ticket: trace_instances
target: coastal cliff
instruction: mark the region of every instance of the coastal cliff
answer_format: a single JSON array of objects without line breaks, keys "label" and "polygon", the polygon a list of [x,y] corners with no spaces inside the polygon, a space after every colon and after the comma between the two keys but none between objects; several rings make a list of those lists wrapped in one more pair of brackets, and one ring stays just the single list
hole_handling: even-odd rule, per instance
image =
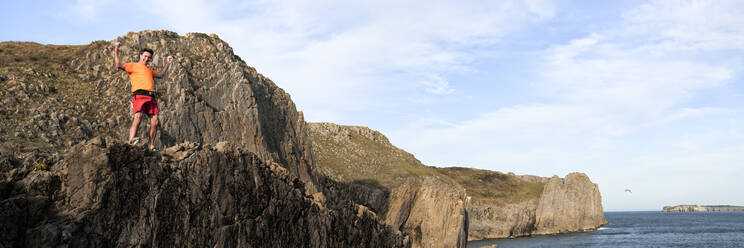
[{"label": "coastal cliff", "polygon": [[595,229],[607,223],[604,217],[600,193],[597,185],[591,182],[589,178],[583,173],[570,173],[564,178],[555,177],[548,178],[526,175],[517,175],[477,169],[452,167],[439,169],[463,185],[472,197],[468,210],[470,218],[469,240],[475,240],[553,234]]},{"label": "coastal cliff", "polygon": [[[443,169],[426,166],[406,152],[393,146],[380,132],[361,127],[349,127],[332,124],[306,124],[288,94],[235,55],[229,45],[214,35],[190,33],[183,36],[167,31],[144,31],[128,34],[111,41],[97,41],[87,45],[63,46],[18,42],[0,42],[0,117],[5,121],[0,128],[0,247],[56,247],[60,246],[115,247],[258,247],[465,247],[472,237],[491,237],[489,233],[512,236],[532,235],[537,227],[558,232],[575,230],[563,227],[562,221],[577,221],[576,228],[583,228],[588,218],[582,204],[570,205],[572,199],[597,200],[599,192],[571,186],[588,178],[564,179],[504,174],[458,180]],[[155,143],[163,152],[149,152],[141,146],[124,144],[131,121],[128,75],[112,67],[112,42],[121,42],[120,53],[122,61],[135,61],[141,47],[154,48],[153,69],[160,69],[167,54],[176,57],[165,79],[154,82],[161,110],[159,134]],[[146,138],[149,123],[141,122],[140,138]],[[500,198],[496,202],[483,201],[479,197]],[[483,228],[503,224],[507,230]],[[597,197],[583,197],[589,192],[597,193]],[[579,219],[561,218],[565,214]]]},{"label": "coastal cliff", "polygon": [[699,206],[701,205],[679,205],[677,206],[664,206],[662,210],[664,212],[711,212],[732,211],[744,211],[744,206],[719,205]]},{"label": "coastal cliff", "polygon": [[601,204],[601,196],[597,184],[592,183],[588,176],[582,173],[569,173],[563,179],[556,176],[549,179],[538,202],[536,213],[536,220],[535,229],[532,234],[539,235],[561,233],[595,229],[607,223],[603,213],[603,208]]},{"label": "coastal cliff", "polygon": [[[288,94],[232,53],[232,49],[215,35],[192,33],[183,36],[167,31],[143,31],[128,34],[111,41],[97,41],[87,45],[61,46],[19,42],[0,42],[0,116],[4,121],[0,128],[0,247],[394,247],[409,247],[412,239],[404,233],[389,226],[368,207],[354,203],[343,192],[321,187],[316,176],[311,142],[301,113],[297,111]],[[159,71],[167,54],[176,57],[166,78],[155,82],[161,112],[159,133],[155,143],[162,152],[150,152],[140,145],[124,144],[131,118],[129,81],[126,74],[113,68],[113,41],[121,42],[120,53],[123,61],[135,61],[141,47],[155,49],[152,67]],[[150,123],[142,122],[139,135],[144,138]],[[322,178],[328,186],[334,183]],[[324,193],[338,197],[325,198]]]},{"label": "coastal cliff", "polygon": [[[343,126],[331,123],[308,123],[309,129],[313,142],[313,150],[320,174],[332,182],[340,182],[325,188],[337,189],[345,195],[353,196],[353,201],[368,207],[383,218],[387,224],[409,236],[414,247],[465,247],[468,235],[467,199],[464,188],[450,179],[436,172],[435,168],[424,166],[410,154],[392,145],[385,136],[378,132],[365,127]],[[327,193],[330,199],[335,195]]]},{"label": "coastal cliff", "polygon": [[[430,206],[433,199],[419,199],[420,190],[411,190],[408,182],[420,182],[423,177],[438,181],[440,185],[420,185],[420,189],[440,192],[447,188],[463,188],[467,194],[464,198],[462,193],[437,195],[437,205],[444,206],[440,212],[451,213],[453,202],[466,201],[466,226],[461,228],[467,231],[467,240],[475,240],[561,233],[595,229],[607,223],[604,217],[601,202],[601,196],[597,185],[591,182],[587,176],[581,173],[572,173],[563,178],[556,177],[548,178],[526,175],[519,175],[467,168],[439,168],[424,166],[410,154],[394,146],[380,133],[364,127],[345,126],[329,123],[308,123],[318,170],[326,177],[345,183],[345,187],[356,195],[355,202],[370,207],[377,213],[386,215],[386,222],[396,227],[394,219],[407,214],[406,208],[396,207],[408,201],[413,206],[421,205]],[[441,232],[430,232],[430,236],[442,236]],[[422,228],[439,222],[422,223]]]}]

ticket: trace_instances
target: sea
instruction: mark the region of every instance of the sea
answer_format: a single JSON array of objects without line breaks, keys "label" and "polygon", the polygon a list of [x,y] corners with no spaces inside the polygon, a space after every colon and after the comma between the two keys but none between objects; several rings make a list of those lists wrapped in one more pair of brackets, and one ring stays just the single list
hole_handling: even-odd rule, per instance
[{"label": "sea", "polygon": [[496,244],[499,248],[520,247],[643,247],[713,247],[717,248],[744,247],[744,212],[687,212],[633,211],[631,212],[604,212],[608,223],[597,230],[573,233],[528,237],[505,239],[492,239],[473,241],[468,242],[467,248],[489,247]]}]

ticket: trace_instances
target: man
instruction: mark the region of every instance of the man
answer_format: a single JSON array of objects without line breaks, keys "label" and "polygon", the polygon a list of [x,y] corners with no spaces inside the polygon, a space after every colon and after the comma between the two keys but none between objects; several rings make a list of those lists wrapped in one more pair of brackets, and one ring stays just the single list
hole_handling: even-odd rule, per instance
[{"label": "man", "polygon": [[164,78],[173,59],[170,55],[166,61],[165,67],[159,72],[157,72],[146,65],[152,60],[153,50],[146,48],[142,49],[139,56],[139,61],[136,63],[120,63],[118,54],[119,42],[115,42],[114,53],[114,63],[116,67],[125,71],[129,74],[132,95],[131,102],[133,108],[134,116],[129,135],[129,141],[133,142],[137,132],[143,113],[148,115],[151,123],[149,135],[149,149],[155,152],[154,141],[157,131],[159,111],[155,97],[154,86],[154,78]]}]

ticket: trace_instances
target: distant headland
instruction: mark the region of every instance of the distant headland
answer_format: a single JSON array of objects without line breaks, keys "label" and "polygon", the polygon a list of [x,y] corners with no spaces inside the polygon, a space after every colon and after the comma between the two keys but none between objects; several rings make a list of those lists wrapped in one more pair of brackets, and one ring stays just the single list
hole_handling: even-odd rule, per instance
[{"label": "distant headland", "polygon": [[676,206],[664,206],[662,211],[665,212],[708,212],[729,211],[744,211],[744,206],[720,205],[706,205],[702,206],[698,205],[680,205]]}]

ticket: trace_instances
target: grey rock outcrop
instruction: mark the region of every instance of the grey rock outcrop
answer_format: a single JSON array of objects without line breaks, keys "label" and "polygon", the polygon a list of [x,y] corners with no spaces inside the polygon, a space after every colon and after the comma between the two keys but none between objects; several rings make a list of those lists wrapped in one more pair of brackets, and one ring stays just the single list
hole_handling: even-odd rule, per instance
[{"label": "grey rock outcrop", "polygon": [[[312,174],[313,160],[304,120],[287,93],[236,56],[229,45],[217,37],[194,33],[189,33],[182,37],[168,31],[144,31],[137,33],[130,33],[115,40],[122,44],[121,51],[122,56],[136,56],[141,48],[147,47],[155,50],[153,65],[162,65],[168,54],[176,57],[165,80],[156,82],[156,90],[162,94],[160,101],[162,127],[158,142],[170,146],[187,141],[209,144],[226,141],[242,145],[265,160],[276,162],[291,171],[305,182],[312,193],[317,192]],[[111,42],[94,43],[84,57],[71,62],[79,71],[94,71],[101,65],[110,67],[112,59]],[[124,86],[129,84],[124,72],[117,72],[108,83]]]},{"label": "grey rock outcrop", "polygon": [[[336,185],[331,188],[342,188],[346,195],[353,196],[353,201],[368,206],[377,213],[385,216],[386,223],[409,235],[414,246],[419,245],[417,237],[423,237],[421,245],[437,247],[449,245],[453,242],[442,242],[438,237],[454,233],[455,229],[423,231],[430,227],[445,226],[439,223],[466,223],[460,232],[467,232],[467,240],[516,237],[561,233],[595,229],[607,223],[604,217],[598,186],[582,173],[570,173],[564,179],[556,176],[549,178],[456,167],[448,168],[425,167],[410,154],[392,145],[383,134],[365,127],[343,126],[331,123],[309,123],[309,130],[314,142],[314,155],[318,161],[318,169],[323,175],[345,183],[341,186]],[[453,211],[459,211],[461,201],[466,208],[463,221],[445,220],[439,215],[452,217]],[[466,190],[466,195],[460,188]]]},{"label": "grey rock outcrop", "polygon": [[[241,145],[266,161],[275,162],[288,169],[306,183],[308,193],[318,192],[312,173],[314,165],[309,140],[302,113],[298,112],[289,95],[267,78],[260,74],[235,55],[229,45],[215,36],[193,33],[181,36],[171,31],[148,31],[126,34],[111,41],[98,41],[82,46],[57,46],[7,42],[0,45],[4,51],[19,53],[6,59],[7,53],[0,55],[0,73],[4,87],[0,87],[0,116],[8,121],[0,129],[0,142],[22,143],[26,147],[35,146],[45,150],[62,151],[78,143],[100,135],[114,136],[126,140],[132,115],[129,101],[131,97],[129,77],[126,73],[113,67],[113,41],[121,43],[119,54],[122,62],[136,62],[140,49],[147,47],[155,51],[150,67],[160,71],[168,55],[175,58],[165,78],[155,80],[160,112],[160,128],[155,143],[157,147],[167,147],[186,142],[209,144],[226,141]],[[143,121],[138,135],[146,140],[149,122]]]},{"label": "grey rock outcrop", "polygon": [[[322,183],[325,187],[340,192],[355,202],[369,207],[384,219],[387,224],[407,235],[413,247],[466,247],[468,232],[467,198],[464,188],[450,179],[436,172],[435,168],[424,166],[410,154],[392,145],[383,134],[365,127],[345,126],[329,123],[308,123],[309,129],[313,142],[314,153],[318,164],[318,170],[327,180]],[[339,197],[328,192],[330,198]]]},{"label": "grey rock outcrop", "polygon": [[[124,62],[135,60],[140,48],[148,47],[156,50],[151,67],[158,70],[167,54],[176,57],[166,78],[155,83],[159,103],[161,128],[155,144],[163,150],[162,154],[151,153],[140,147],[132,147],[115,140],[125,140],[131,119],[129,81],[126,73],[113,69],[112,42],[100,41],[81,46],[59,46],[9,42],[0,44],[3,50],[16,52],[0,54],[0,82],[10,87],[0,87],[1,102],[0,115],[5,120],[0,132],[0,247],[82,247],[409,247],[411,239],[381,223],[385,221],[366,207],[341,197],[327,199],[318,187],[310,141],[302,114],[297,111],[288,94],[232,53],[232,49],[217,37],[193,33],[182,36],[166,31],[143,31],[116,38],[121,44],[120,53]],[[139,136],[144,139],[149,123],[143,121]],[[321,189],[330,194],[337,194],[333,190]]]},{"label": "grey rock outcrop", "polygon": [[499,205],[486,202],[471,202],[468,209],[471,222],[469,240],[478,240],[494,238],[520,237],[529,235],[535,230],[535,224],[537,200],[531,200],[523,202]]},{"label": "grey rock outcrop", "polygon": [[532,176],[517,176],[522,180],[533,182],[545,182],[544,187],[539,197],[535,199],[526,199],[522,201],[513,203],[498,203],[487,200],[472,201],[469,208],[471,223],[469,240],[516,237],[564,233],[595,229],[608,223],[604,217],[600,193],[597,185],[591,182],[589,178],[583,173],[570,173],[564,179],[556,176],[549,178],[543,178]]},{"label": "grey rock outcrop", "polygon": [[[50,171],[35,171],[22,168],[22,164],[3,154],[3,197],[0,203],[0,247],[308,247],[405,247],[405,240],[392,229],[380,223],[375,214],[364,207],[348,201],[330,202],[306,195],[303,182],[287,170],[273,162],[265,162],[252,152],[224,142],[216,146],[186,143],[167,149],[162,154],[152,153],[141,147],[130,146],[113,139],[98,138],[73,147]],[[9,168],[25,170],[26,179],[9,182]]]},{"label": "grey rock outcrop", "polygon": [[413,247],[466,247],[469,227],[468,219],[466,193],[461,189],[434,177],[426,177],[422,180],[410,181],[404,185],[392,190],[388,211],[385,217],[386,223],[408,235],[412,242]]},{"label": "grey rock outcrop", "polygon": [[601,202],[601,195],[597,185],[591,182],[588,176],[582,173],[569,173],[564,179],[554,176],[547,183],[538,203],[536,214],[536,221],[534,234],[538,235],[580,231],[595,229],[607,223],[603,213],[603,208]]}]

